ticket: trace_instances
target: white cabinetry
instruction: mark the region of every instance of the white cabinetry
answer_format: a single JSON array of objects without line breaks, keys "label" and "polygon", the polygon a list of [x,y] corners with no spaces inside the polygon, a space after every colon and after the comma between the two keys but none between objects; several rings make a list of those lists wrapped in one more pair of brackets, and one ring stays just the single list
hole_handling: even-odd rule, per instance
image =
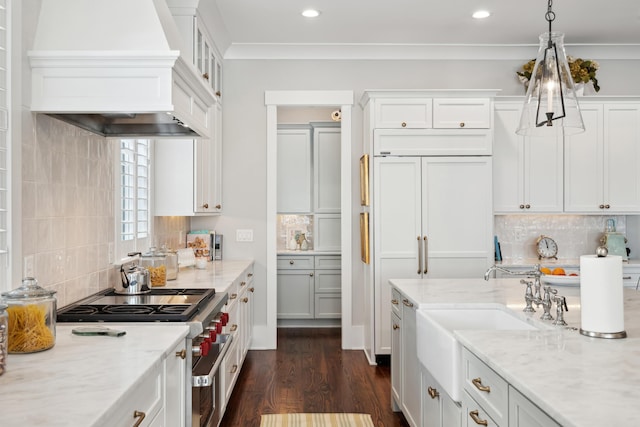
[{"label": "white cabinetry", "polygon": [[169,352],[165,362],[165,425],[168,426],[182,426],[187,418],[186,410],[187,411],[186,403],[187,387],[191,388],[187,381],[187,374],[186,343],[183,341],[178,344]]},{"label": "white cabinetry", "polygon": [[494,212],[499,213],[511,213],[515,212],[532,213],[558,213],[563,211],[563,146],[562,135],[556,132],[560,127],[554,127],[545,137],[522,137],[515,133],[521,114],[522,102],[504,102],[495,102],[495,111],[493,184],[494,190]]},{"label": "white cabinetry", "polygon": [[303,126],[293,129],[279,129],[277,144],[277,209],[279,213],[310,213],[312,209],[312,156],[311,131],[309,126]]},{"label": "white cabinetry", "polygon": [[491,129],[491,102],[489,98],[435,98],[433,101],[433,128],[454,129],[462,128],[469,129],[475,128],[480,129]]},{"label": "white cabinetry", "polygon": [[434,277],[479,277],[493,261],[491,201],[491,157],[473,157],[375,157],[374,162],[374,217],[373,221],[374,239],[374,269],[376,297],[375,323],[376,333],[376,354],[386,354],[390,351],[389,318],[388,302],[391,298],[388,279]]},{"label": "white cabinetry", "polygon": [[565,141],[565,211],[570,212],[599,213],[607,214],[616,213],[640,213],[640,170],[637,166],[640,161],[640,103],[584,103],[581,108],[586,130],[584,133],[568,136]]},{"label": "white cabinetry", "polygon": [[220,159],[220,152],[219,141],[212,139],[183,140],[173,139],[159,139],[154,141],[155,211],[155,216],[191,216],[204,214],[208,215],[221,213],[222,208],[220,194],[221,183],[219,181],[221,174],[219,169]]},{"label": "white cabinetry", "polygon": [[395,411],[400,411],[401,399],[401,379],[402,329],[402,315],[401,302],[402,296],[397,289],[393,288],[391,290],[392,297],[391,302],[391,358],[390,362],[391,384],[391,397],[392,409]]},{"label": "white cabinetry", "polygon": [[461,407],[448,396],[435,380],[429,371],[421,366],[422,384],[421,392],[422,396],[422,427],[461,427]]},{"label": "white cabinetry", "polygon": [[560,427],[558,423],[557,423],[530,401],[516,389],[510,386],[509,387],[509,421],[508,425],[511,427]]},{"label": "white cabinetry", "polygon": [[277,313],[278,319],[339,319],[341,315],[341,255],[278,255],[278,267],[277,278],[278,282]]},{"label": "white cabinetry", "polygon": [[341,188],[340,184],[341,166],[340,158],[341,148],[341,129],[334,127],[314,127],[313,132],[313,174],[314,178],[313,183],[314,211],[316,214],[333,213],[340,213],[341,207]]},{"label": "white cabinetry", "polygon": [[421,378],[419,374],[419,364],[417,356],[416,338],[416,309],[413,304],[403,295],[402,300],[401,354],[400,352],[401,374],[401,406],[403,414],[411,426],[417,427],[421,425],[421,395],[420,391],[421,383]]}]

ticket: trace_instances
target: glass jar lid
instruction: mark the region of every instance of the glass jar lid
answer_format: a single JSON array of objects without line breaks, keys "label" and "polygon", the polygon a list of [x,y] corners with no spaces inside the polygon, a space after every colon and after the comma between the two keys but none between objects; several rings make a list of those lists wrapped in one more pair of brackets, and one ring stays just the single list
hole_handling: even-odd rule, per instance
[{"label": "glass jar lid", "polygon": [[141,254],[142,258],[153,258],[157,260],[166,258],[166,254],[160,251],[155,247],[151,247],[148,252]]},{"label": "glass jar lid", "polygon": [[27,277],[22,280],[22,286],[16,289],[1,294],[6,300],[23,300],[35,298],[51,297],[57,292],[55,291],[47,290],[38,285],[37,280],[31,277]]}]

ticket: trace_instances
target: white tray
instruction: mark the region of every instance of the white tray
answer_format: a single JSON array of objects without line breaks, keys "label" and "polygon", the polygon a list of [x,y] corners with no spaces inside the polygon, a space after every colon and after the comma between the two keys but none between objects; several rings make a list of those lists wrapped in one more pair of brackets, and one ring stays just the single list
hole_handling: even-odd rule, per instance
[{"label": "white tray", "polygon": [[547,275],[543,274],[541,277],[541,281],[550,284],[558,286],[572,286],[577,287],[580,283],[580,276],[570,276],[568,275],[574,272],[568,271],[566,276],[558,275]]}]

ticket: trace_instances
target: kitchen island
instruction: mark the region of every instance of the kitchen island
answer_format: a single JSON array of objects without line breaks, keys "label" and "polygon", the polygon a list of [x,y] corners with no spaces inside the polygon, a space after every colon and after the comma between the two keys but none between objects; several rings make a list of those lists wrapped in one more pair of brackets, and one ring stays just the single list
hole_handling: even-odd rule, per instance
[{"label": "kitchen island", "polygon": [[[580,334],[580,306],[579,287],[555,287],[567,300],[569,311],[564,315],[569,327],[555,327],[550,330],[520,331],[495,331],[461,330],[455,332],[457,339],[478,358],[562,426],[586,427],[597,425],[627,426],[640,425],[640,408],[636,403],[635,393],[640,382],[640,293],[634,289],[624,289],[626,339],[606,339],[590,338]],[[523,313],[525,287],[516,279],[429,279],[425,280],[392,280],[391,283],[419,308],[476,304],[503,304],[520,316],[531,316],[538,321],[542,310],[532,314]],[[555,306],[552,312],[555,318]]]}]

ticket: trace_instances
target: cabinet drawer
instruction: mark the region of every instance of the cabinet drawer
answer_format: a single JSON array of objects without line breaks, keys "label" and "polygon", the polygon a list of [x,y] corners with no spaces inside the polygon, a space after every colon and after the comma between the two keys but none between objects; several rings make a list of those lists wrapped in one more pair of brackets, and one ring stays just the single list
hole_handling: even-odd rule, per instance
[{"label": "cabinet drawer", "polygon": [[239,346],[237,341],[233,340],[230,345],[231,345],[226,354],[221,364],[222,383],[224,386],[224,402],[220,402],[222,407],[226,407],[226,404],[231,395],[236,380],[240,370],[239,361],[239,351],[238,353]]},{"label": "cabinet drawer", "polygon": [[433,127],[447,129],[489,129],[491,126],[491,101],[487,98],[441,98],[433,100]]},{"label": "cabinet drawer", "polygon": [[462,427],[478,427],[478,425],[484,425],[487,427],[494,427],[507,426],[506,422],[503,424],[496,423],[480,404],[478,404],[465,390],[462,397]]},{"label": "cabinet drawer", "polygon": [[134,411],[144,412],[145,417],[140,426],[149,426],[156,416],[162,409],[164,397],[163,392],[164,374],[160,366],[145,378],[120,400],[124,403],[119,408],[114,417],[109,420],[109,426],[120,427],[118,426],[129,427],[135,424]]},{"label": "cabinet drawer", "polygon": [[402,317],[402,311],[401,306],[402,296],[400,292],[394,288],[392,288],[391,293],[392,296],[391,303],[392,312],[396,314],[401,320]]},{"label": "cabinet drawer", "polygon": [[323,256],[315,256],[315,269],[341,269],[341,255],[329,256],[321,255]]},{"label": "cabinet drawer", "polygon": [[314,269],[314,256],[277,256],[277,269],[282,270],[309,269]]},{"label": "cabinet drawer", "polygon": [[315,293],[341,293],[341,270],[315,270]]},{"label": "cabinet drawer", "polygon": [[467,129],[463,130],[451,129],[412,129],[402,130],[382,129],[374,131],[374,155],[406,156],[417,155],[425,156],[464,155],[492,155],[492,133],[490,129]]},{"label": "cabinet drawer", "polygon": [[500,425],[507,425],[508,409],[508,383],[479,359],[466,349],[463,349],[463,375],[464,389],[489,415],[494,421]]},{"label": "cabinet drawer", "polygon": [[561,426],[539,408],[530,401],[523,395],[510,385],[509,390],[509,426],[544,427],[559,427]]},{"label": "cabinet drawer", "polygon": [[385,99],[376,100],[375,109],[375,119],[374,128],[385,128],[389,129],[396,128],[400,129],[405,128],[432,128],[432,100],[428,98],[400,99],[389,98]]},{"label": "cabinet drawer", "polygon": [[341,293],[317,293],[315,296],[315,319],[332,319],[341,318],[341,314],[342,310],[341,305]]}]

